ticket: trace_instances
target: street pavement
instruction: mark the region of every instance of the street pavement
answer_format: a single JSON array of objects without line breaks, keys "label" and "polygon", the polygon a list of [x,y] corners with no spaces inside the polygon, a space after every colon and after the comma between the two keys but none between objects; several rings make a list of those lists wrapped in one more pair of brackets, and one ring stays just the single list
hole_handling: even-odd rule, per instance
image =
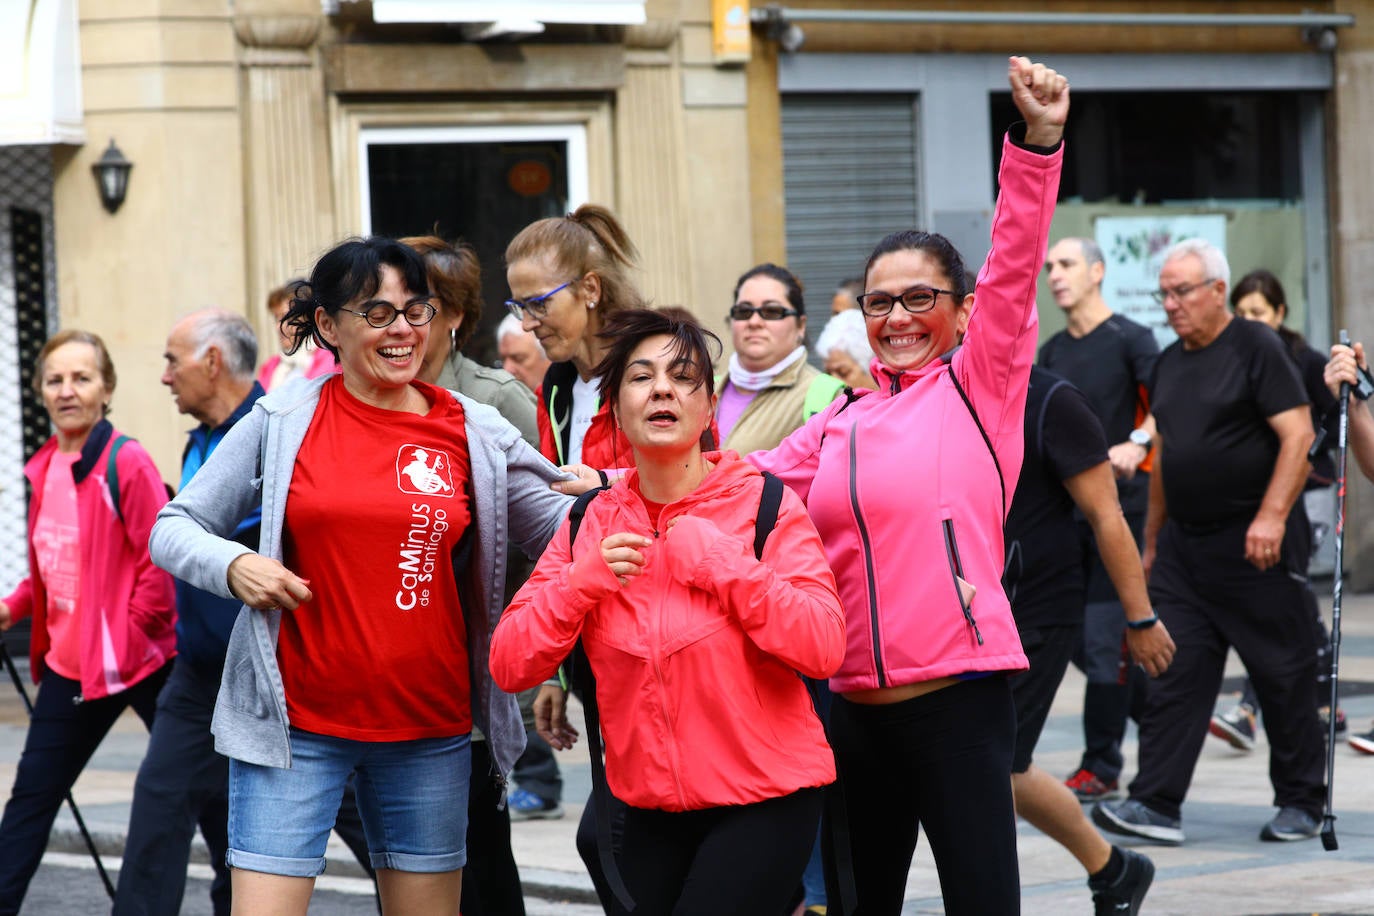
[{"label": "street pavement", "polygon": [[[1374,757],[1360,754],[1341,741],[1336,750],[1335,802],[1338,851],[1326,852],[1318,840],[1281,844],[1259,842],[1258,831],[1274,812],[1267,776],[1267,745],[1262,734],[1253,753],[1238,752],[1215,738],[1207,739],[1182,816],[1187,840],[1180,848],[1138,845],[1154,859],[1158,872],[1144,908],[1146,913],[1221,916],[1296,914],[1374,914]],[[526,895],[549,913],[594,913],[591,885],[574,847],[575,828],[591,783],[584,745],[558,754],[565,779],[564,818],[513,823],[512,840]],[[121,852],[134,776],[147,740],[141,723],[129,712],[117,724],[77,783],[73,794],[112,871]],[[1061,916],[1092,912],[1082,870],[1067,852],[1023,822],[1018,824],[1023,911],[1028,916]],[[1345,595],[1340,666],[1342,705],[1354,731],[1368,731],[1374,718],[1374,595]],[[70,814],[64,807],[22,916],[55,916],[96,910],[70,908],[72,884],[87,881],[99,896],[102,892],[89,858]],[[1059,693],[1036,756],[1036,764],[1054,774],[1068,775],[1076,766],[1080,747],[1081,676],[1072,668]],[[339,914],[367,911],[354,905],[371,891],[347,849],[335,839],[312,913]],[[16,691],[0,685],[0,785],[9,787],[24,738],[24,711]],[[904,914],[942,914],[938,882],[927,843],[921,842],[909,877]],[[184,914],[204,914],[207,865],[194,864]],[[1243,670],[1233,654],[1227,666],[1227,684],[1238,689]],[[1134,730],[1127,736],[1127,778],[1135,772]],[[205,863],[207,854],[197,837],[196,862]],[[1229,708],[1234,698],[1222,697],[1217,708]]]}]

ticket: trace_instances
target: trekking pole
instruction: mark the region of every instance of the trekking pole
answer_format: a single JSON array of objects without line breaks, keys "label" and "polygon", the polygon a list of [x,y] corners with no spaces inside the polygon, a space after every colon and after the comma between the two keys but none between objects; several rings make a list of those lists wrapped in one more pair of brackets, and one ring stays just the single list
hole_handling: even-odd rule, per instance
[{"label": "trekking pole", "polygon": [[[92,837],[81,815],[70,790],[66,794],[65,798],[80,832],[92,857],[107,892],[112,901],[115,896],[115,888],[104,866]],[[31,720],[34,708],[15,665],[6,648],[4,640],[0,637],[0,657],[22,699]]]},{"label": "trekking pole", "polygon": [[[1343,582],[1344,525],[1345,521],[1348,447],[1349,401],[1351,386],[1343,381],[1339,389],[1337,455],[1337,491],[1335,527],[1332,626],[1331,631],[1331,660],[1326,773],[1326,788],[1321,837],[1323,848],[1329,852],[1339,849],[1334,827],[1333,798],[1337,711],[1339,655],[1341,636],[1341,614]],[[1339,333],[1339,342],[1349,347],[1350,339],[1347,331],[1343,329]]]}]

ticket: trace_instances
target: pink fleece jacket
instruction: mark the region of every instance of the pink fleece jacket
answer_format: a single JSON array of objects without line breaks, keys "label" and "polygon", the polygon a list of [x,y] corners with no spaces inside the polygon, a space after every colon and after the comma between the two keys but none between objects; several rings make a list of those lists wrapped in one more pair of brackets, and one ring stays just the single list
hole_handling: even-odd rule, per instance
[{"label": "pink fleece jacket", "polygon": [[[879,389],[854,401],[838,400],[772,450],[749,455],[751,463],[778,476],[802,497],[825,545],[846,614],[846,653],[830,685],[838,692],[903,685],[966,673],[1023,670],[1028,666],[1002,585],[1004,504],[992,455],[950,375],[950,364],[938,359],[916,370],[895,373],[875,360],[871,367]],[[1001,165],[1000,192],[992,224],[992,249],[976,284],[974,305],[963,345],[953,357],[953,368],[995,450],[1008,501],[1015,488],[1023,456],[1023,416],[1028,379],[1037,341],[1036,284],[1056,199],[1063,147],[1045,156],[1005,140]],[[970,600],[959,579],[976,589]]]},{"label": "pink fleece jacket", "polygon": [[[119,693],[154,673],[175,655],[175,602],[172,577],[152,564],[147,544],[156,515],[167,501],[166,489],[150,456],[137,441],[127,441],[115,457],[124,523],[116,515],[107,481],[108,450],[118,433],[103,420],[92,433],[74,470],[80,531],[81,567],[80,589],[81,687],[84,698],[93,699]],[[5,600],[15,621],[32,615],[31,668],[34,681],[40,681],[49,644],[46,623],[47,595],[30,546],[28,575]],[[55,437],[44,444],[24,468],[32,493],[29,516],[29,542],[41,507],[43,483],[57,445]]]}]

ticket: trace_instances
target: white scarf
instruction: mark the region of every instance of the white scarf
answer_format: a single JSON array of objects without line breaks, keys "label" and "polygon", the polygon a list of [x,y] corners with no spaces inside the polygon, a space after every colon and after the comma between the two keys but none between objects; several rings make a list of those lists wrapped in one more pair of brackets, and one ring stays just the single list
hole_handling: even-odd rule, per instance
[{"label": "white scarf", "polygon": [[760,371],[751,371],[744,368],[741,364],[736,353],[732,353],[729,362],[728,372],[731,385],[738,390],[755,392],[761,390],[771,384],[776,377],[800,359],[805,358],[807,352],[805,346],[798,346],[795,350],[771,367]]}]

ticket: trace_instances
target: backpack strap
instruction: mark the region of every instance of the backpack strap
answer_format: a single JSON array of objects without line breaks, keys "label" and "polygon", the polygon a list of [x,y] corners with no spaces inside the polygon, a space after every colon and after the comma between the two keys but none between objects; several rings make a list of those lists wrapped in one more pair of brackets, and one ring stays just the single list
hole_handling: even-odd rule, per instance
[{"label": "backpack strap", "polygon": [[588,507],[592,500],[609,487],[603,486],[586,491],[578,496],[569,511],[569,549],[575,543],[580,527]]},{"label": "backpack strap", "polygon": [[130,441],[130,437],[120,434],[112,443],[108,453],[106,472],[107,484],[117,519],[122,525],[124,521],[121,504],[120,490],[116,459],[118,452],[126,442]]},{"label": "backpack strap", "polygon": [[764,547],[769,536],[777,523],[784,486],[781,479],[766,471],[762,473],[764,479],[755,526],[754,550],[755,558],[761,560]]},{"label": "backpack strap", "polygon": [[950,362],[948,373],[960,397],[964,403],[978,430],[992,458],[997,474],[1001,495],[1002,513],[1004,522],[1008,509],[1007,496],[1005,480],[997,455],[989,437],[978,416],[975,409],[959,381]]}]

